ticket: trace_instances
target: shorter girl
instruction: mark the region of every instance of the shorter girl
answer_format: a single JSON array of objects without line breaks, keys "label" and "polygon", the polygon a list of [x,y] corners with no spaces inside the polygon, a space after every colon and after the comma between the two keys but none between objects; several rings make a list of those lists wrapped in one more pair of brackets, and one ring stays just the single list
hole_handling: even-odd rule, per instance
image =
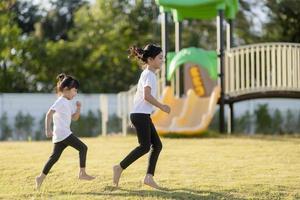
[{"label": "shorter girl", "polygon": [[[71,146],[79,151],[80,164],[79,179],[90,180],[94,179],[94,177],[87,174],[85,170],[86,162],[87,146],[83,142],[73,135],[70,129],[71,120],[79,120],[81,104],[78,100],[76,103],[76,111],[74,105],[73,107],[70,100],[76,96],[79,85],[78,81],[72,77],[64,74],[60,74],[57,78],[58,79],[57,88],[58,98],[55,102],[50,108],[46,115],[45,124],[45,132],[47,137],[52,137],[52,141],[54,144],[53,152],[49,159],[45,165],[42,172],[36,179],[36,188],[39,189],[43,181],[53,165],[57,162],[63,151],[66,147]],[[51,128],[52,119],[54,126],[53,125],[53,132]]]}]

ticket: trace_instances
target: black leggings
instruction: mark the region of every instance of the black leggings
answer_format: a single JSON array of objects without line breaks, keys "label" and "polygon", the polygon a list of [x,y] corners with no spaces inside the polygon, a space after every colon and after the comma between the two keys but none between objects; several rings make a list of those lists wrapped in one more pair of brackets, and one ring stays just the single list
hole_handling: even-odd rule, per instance
[{"label": "black leggings", "polygon": [[154,175],[156,165],[160,152],[162,148],[162,144],[150,117],[150,114],[134,113],[129,116],[131,117],[130,118],[132,123],[135,127],[137,132],[138,141],[140,145],[137,147],[132,151],[121,161],[120,166],[124,169],[125,169],[131,164],[139,158],[145,154],[151,149],[149,158],[148,162],[148,166],[147,173],[150,174]]},{"label": "black leggings", "polygon": [[67,146],[71,146],[79,151],[80,164],[80,168],[85,168],[86,162],[87,146],[80,140],[75,136],[72,134],[62,141],[55,143],[54,144],[53,152],[49,159],[45,165],[43,169],[43,174],[47,175],[50,170],[55,163],[57,162],[61,155],[63,151]]}]

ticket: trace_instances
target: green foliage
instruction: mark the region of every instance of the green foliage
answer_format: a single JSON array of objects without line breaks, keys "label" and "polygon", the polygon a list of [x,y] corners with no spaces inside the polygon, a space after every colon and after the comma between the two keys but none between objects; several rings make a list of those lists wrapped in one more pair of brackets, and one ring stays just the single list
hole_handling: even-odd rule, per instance
[{"label": "green foliage", "polygon": [[5,112],[4,112],[1,117],[0,120],[0,128],[1,126],[0,132],[1,130],[0,140],[6,140],[12,137],[12,130],[8,123],[7,113]]},{"label": "green foliage", "polygon": [[272,127],[273,131],[271,132],[276,133],[282,134],[284,129],[283,126],[283,120],[284,120],[281,113],[279,109],[275,109],[275,111],[272,118]]},{"label": "green foliage", "polygon": [[19,92],[24,91],[29,82],[26,78],[26,71],[18,66],[22,61],[22,48],[25,42],[21,38],[21,31],[18,26],[14,21],[15,13],[11,12],[14,1],[1,1],[0,4],[0,81],[1,79],[0,86],[0,91],[3,92],[12,92],[10,91]]},{"label": "green foliage", "polygon": [[16,1],[12,8],[12,12],[16,13],[15,14],[15,19],[14,19],[17,23],[23,34],[29,34],[35,30],[35,27],[34,27],[37,22],[41,20],[42,16],[42,12],[38,5],[34,4],[30,1]]},{"label": "green foliage", "polygon": [[51,2],[52,8],[49,12],[48,10],[46,17],[42,18],[44,19],[40,21],[40,26],[41,30],[40,31],[41,35],[40,36],[46,39],[52,40],[55,41],[64,40],[68,40],[68,31],[72,29],[74,26],[73,20],[75,12],[81,7],[87,3],[85,0],[59,0],[57,1],[53,1]]},{"label": "green foliage", "polygon": [[215,131],[219,131],[219,117],[220,115],[219,108],[215,113],[213,117],[212,121],[209,126],[209,130]]},{"label": "green foliage", "polygon": [[[86,93],[99,92],[116,92],[129,89],[130,85],[136,84],[139,74],[139,69],[136,63],[131,63],[127,57],[127,48],[134,44],[141,46],[151,42],[160,44],[160,32],[159,11],[155,1],[112,0],[108,1],[98,0],[92,5],[83,0],[77,0],[71,1],[67,0],[51,1],[51,8],[45,11],[30,1],[14,0],[0,1],[0,81],[0,92],[52,92],[55,84],[56,75],[63,72],[76,76],[81,82],[81,91]],[[296,0],[287,0],[281,1],[269,0],[263,3],[269,10],[269,21],[263,26],[265,34],[258,34],[251,31],[255,25],[252,20],[254,14],[253,10],[255,3],[244,0],[240,0],[241,7],[235,22],[235,44],[246,44],[264,41],[282,41],[299,42],[299,26],[296,22],[299,17],[299,5]],[[215,20],[189,20],[183,22],[182,47],[195,46],[210,49],[216,49],[216,35]],[[174,49],[174,24],[169,14],[169,28],[170,50]]]},{"label": "green foliage", "polygon": [[43,114],[38,123],[38,127],[35,133],[35,134],[34,140],[38,140],[36,141],[42,140],[46,140],[47,138],[45,132],[45,120],[46,114],[47,113]]},{"label": "green foliage", "polygon": [[255,127],[255,133],[270,134],[284,134],[299,133],[300,128],[299,124],[300,120],[300,111],[292,110],[288,109],[284,115],[281,113],[283,112],[276,108],[274,111],[270,111],[267,104],[262,104],[257,106],[252,116],[249,112],[250,111],[246,111],[246,113],[239,117],[235,118],[235,132],[240,133],[251,133],[251,127]]},{"label": "green foliage", "polygon": [[[7,114],[3,113],[0,119],[0,128],[1,126],[0,135],[0,140],[6,140],[10,138],[20,140],[44,140],[48,139],[45,134],[45,113],[38,121],[37,127],[35,131],[33,131],[34,127],[34,123],[35,119],[29,114],[23,114],[20,110],[15,117],[14,124],[14,129],[11,128],[8,123]],[[80,118],[76,121],[72,121],[71,125],[71,129],[74,134],[80,137],[95,137],[101,135],[101,123],[102,125],[101,117],[101,113],[99,110],[95,113],[89,110],[87,114],[81,114]],[[107,125],[107,129],[109,133],[119,133],[121,130],[121,120],[116,114],[109,116]]]},{"label": "green foliage", "polygon": [[79,119],[80,120],[74,121],[71,124],[71,129],[73,133],[77,136],[82,137],[90,137],[97,136],[100,134],[101,122],[101,116],[99,110],[97,114],[95,114],[91,111],[89,110],[87,115],[81,115]]},{"label": "green foliage", "polygon": [[247,112],[245,113],[240,117],[235,120],[235,132],[240,133],[250,133],[251,131],[252,117],[249,111],[245,111]]},{"label": "green foliage", "polygon": [[295,116],[297,116],[295,121],[296,125],[296,133],[300,133],[300,109],[298,112],[298,115]]},{"label": "green foliage", "polygon": [[270,20],[265,24],[264,31],[264,38],[263,36],[264,41],[292,42],[299,43],[300,41],[300,25],[299,21],[300,17],[300,4],[298,0],[267,0],[266,5],[269,10],[268,15]]},{"label": "green foliage", "polygon": [[121,131],[122,123],[122,119],[120,118],[115,114],[112,114],[114,115],[109,116],[109,118],[107,126],[108,133],[117,133]]},{"label": "green foliage", "polygon": [[[113,0],[115,1],[97,1],[95,5],[90,6],[82,1],[57,1],[53,7],[44,17],[38,16],[33,11],[36,9],[29,3],[16,3],[12,14],[5,12],[5,19],[0,19],[3,24],[0,29],[9,29],[10,32],[17,32],[0,35],[3,38],[15,37],[11,40],[20,45],[18,39],[22,37],[18,24],[27,36],[23,38],[20,52],[17,57],[19,62],[10,59],[11,55],[1,63],[1,69],[5,82],[0,83],[1,91],[28,92],[34,91],[45,92],[49,92],[53,91],[56,75],[63,72],[73,75],[79,79],[81,83],[81,91],[86,93],[95,92],[116,92],[128,89],[130,85],[135,84],[139,75],[139,69],[137,65],[130,62],[127,57],[127,51],[128,47],[134,44],[143,45],[149,42],[160,43],[159,26],[156,20],[158,11],[158,8],[151,5],[146,5],[141,1],[137,1],[135,5],[130,1]],[[29,21],[27,26],[32,26],[33,22],[35,28],[34,32],[29,32],[32,28],[26,28],[26,23],[20,19],[25,16]],[[22,72],[16,74],[17,70],[11,67],[7,67],[7,63],[16,65]],[[16,47],[18,45],[7,45],[7,50],[0,49],[0,52],[10,52],[12,46]],[[8,74],[7,69],[12,70],[11,77]],[[12,87],[9,83],[16,84]],[[156,16],[153,15],[155,9]],[[68,11],[65,15],[63,11]],[[12,25],[5,28],[10,23]],[[155,26],[156,32],[153,32]]]},{"label": "green foliage", "polygon": [[32,129],[34,122],[34,118],[29,114],[24,115],[22,112],[23,111],[19,111],[15,117],[15,132],[17,136],[18,139],[22,139],[22,140],[26,139],[31,140],[32,138]]},{"label": "green foliage", "polygon": [[284,125],[286,133],[290,133],[289,134],[293,133],[296,128],[295,117],[293,113],[289,108],[286,112],[285,122]]},{"label": "green foliage", "polygon": [[272,119],[268,109],[268,105],[266,104],[260,104],[262,105],[258,105],[254,112],[255,117],[256,131],[254,132],[258,133],[262,133],[269,134],[271,133],[271,125]]}]

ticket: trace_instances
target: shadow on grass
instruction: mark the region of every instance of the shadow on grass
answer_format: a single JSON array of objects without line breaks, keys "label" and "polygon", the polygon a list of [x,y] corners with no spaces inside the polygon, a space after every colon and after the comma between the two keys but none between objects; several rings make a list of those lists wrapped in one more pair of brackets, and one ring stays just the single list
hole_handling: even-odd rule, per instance
[{"label": "shadow on grass", "polygon": [[209,130],[206,131],[197,133],[190,134],[186,134],[182,133],[183,134],[177,133],[170,133],[163,135],[163,137],[168,138],[192,138],[190,139],[197,138],[221,138],[226,136],[227,135],[223,135],[217,132]]},{"label": "shadow on grass", "polygon": [[120,188],[116,188],[111,186],[106,186],[103,192],[66,192],[62,191],[56,192],[48,192],[51,196],[64,195],[78,195],[101,196],[106,197],[110,196],[113,198],[120,197],[120,199],[127,197],[138,198],[149,197],[165,199],[201,199],[206,200],[210,199],[212,200],[223,199],[244,200],[244,198],[239,198],[235,197],[230,193],[234,191],[215,192],[213,191],[196,190],[184,188],[171,189],[155,190],[149,189],[151,190],[136,190]]},{"label": "shadow on grass", "polygon": [[233,134],[229,137],[238,138],[251,139],[255,140],[270,141],[274,141],[291,142],[297,144],[299,144],[300,142],[300,134],[288,135],[290,134],[280,135],[274,135],[268,134],[270,135],[264,134],[256,134],[252,135],[242,134]]},{"label": "shadow on grass", "polygon": [[162,137],[166,138],[177,139],[193,139],[197,138],[214,139],[228,139],[232,138],[249,139],[259,140],[266,141],[275,141],[292,142],[296,144],[300,144],[300,134],[283,134],[285,135],[260,134],[248,135],[250,134],[233,133],[229,135],[227,134],[221,134],[218,132],[210,130],[208,130],[201,133],[187,134],[169,133],[162,136]]}]

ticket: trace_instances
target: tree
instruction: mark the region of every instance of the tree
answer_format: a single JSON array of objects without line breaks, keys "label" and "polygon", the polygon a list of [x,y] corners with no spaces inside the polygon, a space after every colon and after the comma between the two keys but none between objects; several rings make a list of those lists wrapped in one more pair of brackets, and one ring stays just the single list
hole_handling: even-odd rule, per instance
[{"label": "tree", "polygon": [[122,119],[120,118],[115,114],[114,114],[110,116],[109,115],[108,124],[107,122],[108,132],[117,133],[121,131],[122,123]]},{"label": "tree", "polygon": [[45,132],[45,120],[46,114],[47,113],[43,114],[38,123],[38,129],[36,130],[34,139],[37,140],[46,140],[47,138]]},{"label": "tree", "polygon": [[215,113],[209,126],[209,129],[213,131],[219,131],[219,116],[220,112],[218,108]]},{"label": "tree", "polygon": [[[131,63],[127,57],[127,49],[134,44],[141,46],[149,42],[159,43],[158,38],[156,40],[152,33],[153,26],[155,26],[151,7],[146,7],[140,0],[133,4],[128,1],[114,0],[112,1],[98,1],[93,7],[83,6],[75,15],[75,19],[74,23],[76,28],[71,31],[70,39],[75,42],[69,45],[73,45],[78,50],[77,46],[81,47],[79,54],[81,61],[75,63],[81,63],[80,68],[75,67],[75,75],[81,80],[88,80],[82,85],[82,89],[87,92],[95,91],[98,92],[117,92],[123,90],[127,90],[131,84],[135,84],[139,76],[139,69],[137,65]],[[76,68],[81,70],[77,71]]]},{"label": "tree", "polygon": [[286,112],[285,125],[284,123],[285,132],[289,133],[293,133],[295,131],[296,127],[295,120],[293,112],[289,109]]},{"label": "tree", "polygon": [[39,21],[38,31],[40,34],[39,36],[45,39],[49,39],[53,41],[66,40],[68,40],[68,31],[72,29],[74,25],[73,21],[74,15],[75,12],[81,7],[86,4],[87,4],[87,1],[83,0],[57,0],[55,1],[51,1],[51,8],[48,12],[47,10],[46,16]]},{"label": "tree", "polygon": [[236,132],[241,133],[239,132],[246,133],[250,133],[251,131],[251,119],[252,117],[249,111],[245,111],[247,112],[240,117],[236,119]]},{"label": "tree", "polygon": [[296,120],[296,133],[300,134],[300,111],[298,111],[298,116]]},{"label": "tree", "polygon": [[1,117],[0,120],[0,125],[1,129],[0,132],[1,130],[0,140],[6,140],[12,136],[12,130],[8,123],[8,119],[7,114],[8,113],[4,112]]},{"label": "tree", "polygon": [[233,23],[234,25],[234,46],[257,43],[263,41],[261,38],[261,32],[257,32],[254,28],[258,24],[255,24],[254,20],[253,20],[256,15],[254,12],[255,7],[258,7],[257,3],[262,3],[259,1],[254,1],[240,0],[239,3],[240,8],[237,14],[236,18]]},{"label": "tree", "polygon": [[[159,39],[160,37],[159,31],[152,32],[160,29],[153,11],[153,4],[148,5],[138,0],[135,4],[131,1],[112,0],[114,1],[97,1],[95,5],[80,4],[78,0],[76,6],[72,7],[67,1],[59,2],[47,13],[46,17],[42,17],[40,21],[35,24],[35,34],[28,35],[25,39],[27,45],[23,45],[21,61],[18,68],[24,70],[29,77],[25,76],[23,84],[17,84],[23,86],[22,91],[27,91],[52,92],[55,84],[55,79],[56,75],[62,72],[73,75],[80,80],[81,85],[80,90],[86,93],[95,92],[116,92],[129,89],[130,85],[135,84],[139,76],[139,67],[135,64],[130,62],[127,56],[127,51],[128,47],[134,44],[143,45],[149,42],[160,43]],[[72,10],[72,25],[66,25],[66,21],[68,14],[56,16],[62,10]],[[15,88],[7,88],[15,92]],[[156,13],[158,13],[158,9],[155,5]],[[50,24],[45,26],[49,22]],[[55,22],[53,26],[51,24]]]},{"label": "tree", "polygon": [[[29,1],[15,0],[0,1],[2,6],[6,10],[0,14],[0,30],[0,41],[3,37],[11,42],[4,42],[0,49],[0,80],[6,80],[0,83],[0,90],[6,92],[52,92],[55,85],[55,76],[62,72],[73,75],[80,80],[81,85],[80,90],[85,93],[98,92],[106,93],[128,90],[130,86],[136,83],[140,74],[140,70],[136,63],[130,62],[127,57],[127,50],[129,46],[134,45],[142,46],[148,43],[160,43],[159,9],[154,0],[149,1],[113,0],[108,1],[98,0],[92,5],[83,0],[58,0],[52,1],[50,10],[43,10]],[[210,21],[204,20],[191,20],[183,22],[183,47],[196,46],[208,49],[216,48],[215,20]],[[251,27],[251,22],[245,15],[252,12],[251,4],[244,0],[240,2],[242,8],[238,15],[235,32],[238,38],[237,43],[248,43],[252,41],[257,41],[257,37],[250,30],[243,27]],[[174,48],[174,22],[170,29],[171,49]]]},{"label": "tree", "polygon": [[272,131],[273,133],[277,133],[282,134],[283,132],[283,120],[282,115],[279,109],[275,109],[272,119]]},{"label": "tree", "polygon": [[13,6],[11,11],[15,13],[14,19],[17,23],[19,28],[21,29],[23,34],[29,34],[35,30],[35,24],[42,18],[42,14],[43,12],[39,7],[38,5],[34,5],[31,1],[22,1],[18,0]]},{"label": "tree", "polygon": [[29,114],[24,115],[22,112],[23,111],[19,111],[15,117],[15,130],[18,139],[32,139],[32,129],[34,122],[34,118]]},{"label": "tree", "polygon": [[75,121],[71,123],[71,129],[77,136],[84,137],[89,137],[96,136],[100,134],[100,127],[101,121],[100,123],[100,118],[99,111],[97,114],[99,115],[95,115],[92,111],[89,110],[87,115],[81,115],[78,121]]},{"label": "tree", "polygon": [[260,104],[255,110],[254,112],[256,121],[256,133],[263,133],[270,134],[271,132],[271,125],[272,121],[271,117],[269,113],[268,106],[267,104]]},{"label": "tree", "polygon": [[21,31],[18,26],[14,21],[15,14],[11,12],[15,1],[11,0],[6,1],[0,1],[0,81],[1,79],[0,86],[0,91],[3,92],[12,92],[10,91],[19,92],[25,90],[28,83],[28,75],[26,70],[18,66],[22,62],[23,56],[23,51],[22,51],[24,43],[20,36]]},{"label": "tree", "polygon": [[300,26],[299,22],[300,16],[300,5],[298,0],[267,0],[266,5],[269,10],[268,15],[270,20],[265,24],[264,29],[265,32],[263,37],[264,41],[292,42],[299,43],[300,41]]}]

